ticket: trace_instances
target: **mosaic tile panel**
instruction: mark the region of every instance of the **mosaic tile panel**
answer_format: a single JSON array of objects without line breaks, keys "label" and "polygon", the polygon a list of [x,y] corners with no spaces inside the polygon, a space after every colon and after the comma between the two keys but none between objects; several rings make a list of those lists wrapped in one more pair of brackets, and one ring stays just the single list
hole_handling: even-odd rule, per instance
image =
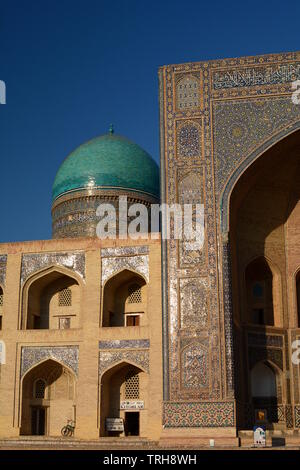
[{"label": "mosaic tile panel", "polygon": [[179,427],[230,427],[235,425],[234,417],[234,402],[175,402],[164,402],[164,422],[166,428]]},{"label": "mosaic tile panel", "polygon": [[199,122],[187,120],[182,121],[184,122],[177,122],[176,143],[177,153],[177,157],[190,157],[197,156],[197,157],[202,155],[202,130]]},{"label": "mosaic tile panel", "polygon": [[208,353],[207,348],[200,344],[194,344],[196,343],[190,345],[183,349],[181,353],[181,368],[182,386],[188,389],[199,388],[205,388],[209,386],[208,379]]},{"label": "mosaic tile panel", "polygon": [[99,351],[99,376],[101,376],[104,372],[120,362],[127,362],[132,363],[149,373],[149,350],[127,350],[109,351]]},{"label": "mosaic tile panel", "polygon": [[300,405],[296,405],[294,406],[295,426],[296,428],[300,428]]},{"label": "mosaic tile panel", "polygon": [[102,284],[104,284],[114,273],[118,273],[124,269],[132,270],[143,276],[148,283],[149,281],[149,259],[148,255],[138,255],[136,256],[131,256],[121,257],[123,256],[104,258],[102,260]]},{"label": "mosaic tile panel", "polygon": [[7,255],[0,255],[0,285],[5,286],[6,276],[7,257]]},{"label": "mosaic tile panel", "polygon": [[78,274],[85,280],[85,252],[50,252],[48,253],[35,253],[25,254],[22,256],[21,277],[21,283],[23,284],[33,273],[54,265],[61,266],[72,270]]},{"label": "mosaic tile panel", "polygon": [[[204,204],[203,177],[203,168],[196,168],[190,171],[185,171],[179,168],[177,173],[178,181],[178,203],[182,205],[187,204],[192,205],[192,214],[193,216],[191,230],[196,231],[196,221],[195,204]],[[201,239],[195,249],[191,249],[190,241],[188,241],[184,232],[183,239],[179,241],[179,261],[180,267],[203,264],[205,261],[205,226]],[[185,229],[189,229],[187,224]],[[200,239],[199,232],[198,233],[199,240]]]},{"label": "mosaic tile panel", "polygon": [[180,279],[180,328],[200,329],[207,326],[208,322],[208,298],[207,291],[209,286],[207,278],[190,278],[186,279]]},{"label": "mosaic tile panel", "polygon": [[134,349],[149,348],[150,346],[150,340],[146,339],[139,339],[137,340],[115,340],[103,341],[99,341],[99,348],[102,349]]},{"label": "mosaic tile panel", "polygon": [[56,360],[70,368],[78,376],[78,366],[79,350],[79,346],[69,345],[71,346],[28,346],[21,348],[21,377],[23,377],[25,373],[35,365],[47,359],[51,359]]}]

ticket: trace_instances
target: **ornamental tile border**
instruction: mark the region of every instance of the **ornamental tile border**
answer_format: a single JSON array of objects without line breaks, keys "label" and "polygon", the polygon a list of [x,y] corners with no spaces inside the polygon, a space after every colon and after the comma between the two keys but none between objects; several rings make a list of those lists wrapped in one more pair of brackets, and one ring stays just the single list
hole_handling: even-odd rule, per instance
[{"label": "ornamental tile border", "polygon": [[111,340],[99,341],[99,349],[122,349],[149,348],[150,346],[150,340],[146,339],[139,339],[137,340]]},{"label": "ornamental tile border", "polygon": [[0,283],[3,287],[5,286],[6,278],[7,259],[7,255],[0,255]]},{"label": "ornamental tile border", "polygon": [[130,247],[122,247],[106,248],[102,248],[101,251],[101,256],[102,258],[106,257],[127,256],[149,254],[149,247],[147,246],[135,246]]}]

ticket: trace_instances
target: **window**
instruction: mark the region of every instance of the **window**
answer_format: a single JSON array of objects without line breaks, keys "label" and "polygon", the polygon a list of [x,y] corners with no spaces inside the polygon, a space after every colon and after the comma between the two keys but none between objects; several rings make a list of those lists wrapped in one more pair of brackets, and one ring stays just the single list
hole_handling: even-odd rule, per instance
[{"label": "window", "polygon": [[71,325],[71,318],[69,317],[62,317],[60,318],[59,319],[59,329],[69,329]]},{"label": "window", "polygon": [[0,316],[0,330],[2,330],[2,316]]},{"label": "window", "polygon": [[264,315],[264,309],[262,308],[258,309],[253,309],[253,323],[261,325],[263,325],[265,324]]},{"label": "window", "polygon": [[33,328],[35,329],[39,329],[41,324],[40,318],[41,317],[37,315],[33,315]]},{"label": "window", "polygon": [[38,379],[37,381],[36,379],[34,390],[34,398],[39,399],[44,399],[45,397],[46,382],[42,379]]},{"label": "window", "polygon": [[263,257],[259,257],[251,262],[246,269],[245,274],[247,297],[248,321],[253,324],[262,325],[274,325],[273,293],[273,274],[265,258]]},{"label": "window", "polygon": [[133,303],[142,303],[141,286],[137,284],[131,284],[128,288],[128,303],[132,304]]},{"label": "window", "polygon": [[140,324],[140,315],[136,314],[128,315],[126,315],[126,326],[139,326]]},{"label": "window", "polygon": [[264,294],[264,288],[262,283],[255,283],[253,286],[253,297],[257,299],[262,299]]},{"label": "window", "polygon": [[0,289],[0,309],[3,305],[3,292],[1,288]]},{"label": "window", "polygon": [[71,289],[67,288],[65,288],[59,291],[58,304],[58,305],[62,307],[71,306],[72,304],[72,293]]},{"label": "window", "polygon": [[137,372],[133,370],[130,370],[127,374],[125,378],[125,399],[138,399],[139,397],[139,376]]}]

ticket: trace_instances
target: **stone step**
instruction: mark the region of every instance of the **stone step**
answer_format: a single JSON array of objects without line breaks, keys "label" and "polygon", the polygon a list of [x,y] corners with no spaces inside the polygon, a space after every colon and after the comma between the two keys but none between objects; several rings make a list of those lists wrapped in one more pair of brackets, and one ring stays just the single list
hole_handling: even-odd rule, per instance
[{"label": "stone step", "polygon": [[128,438],[122,438],[118,439],[112,438],[99,438],[99,440],[88,440],[90,441],[69,438],[51,437],[47,437],[39,436],[35,437],[29,436],[23,436],[19,438],[5,439],[0,439],[0,448],[9,448],[24,447],[28,448],[32,447],[39,448],[92,448],[102,449],[119,448],[133,449],[138,447],[141,448],[148,448],[157,447],[157,443],[146,439]]}]

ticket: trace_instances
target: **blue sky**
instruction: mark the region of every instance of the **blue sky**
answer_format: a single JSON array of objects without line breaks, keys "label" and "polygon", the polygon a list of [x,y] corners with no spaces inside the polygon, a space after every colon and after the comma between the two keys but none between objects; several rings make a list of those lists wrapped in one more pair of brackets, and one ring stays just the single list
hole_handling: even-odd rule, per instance
[{"label": "blue sky", "polygon": [[160,65],[246,55],[299,50],[300,1],[222,1],[206,2],[194,0],[105,0],[54,0],[50,1],[40,0],[0,0],[0,79],[5,81],[7,89],[7,105],[0,105],[0,140],[1,174],[0,196],[2,203],[0,233],[0,242],[51,238],[51,191],[53,180],[61,162],[74,148],[90,138],[107,132],[110,122],[114,123],[116,131],[140,144],[158,161],[159,157],[158,89],[157,69]]}]

